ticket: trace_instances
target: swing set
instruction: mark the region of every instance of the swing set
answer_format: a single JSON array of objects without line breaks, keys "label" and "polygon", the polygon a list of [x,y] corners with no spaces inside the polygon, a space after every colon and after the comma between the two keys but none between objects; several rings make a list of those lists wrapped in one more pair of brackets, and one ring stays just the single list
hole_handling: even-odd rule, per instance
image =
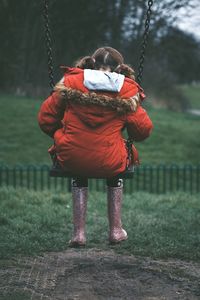
[{"label": "swing set", "polygon": [[[49,84],[52,91],[55,85],[54,82],[53,56],[52,53],[52,47],[51,32],[49,22],[49,0],[43,0],[43,14],[45,34],[45,40],[47,55],[48,68]],[[149,29],[153,4],[153,0],[148,0],[144,30],[141,46],[139,61],[137,78],[136,81],[141,85],[142,80],[144,65],[146,47],[147,47],[149,33]],[[64,177],[75,178],[79,177],[78,174],[74,174],[71,172],[64,170],[55,162],[50,170],[50,177]],[[128,166],[124,172],[117,175],[118,178],[122,178],[129,179],[133,178],[134,170],[134,165]],[[126,142],[127,150],[127,160],[131,162],[132,154],[132,149],[133,139],[128,138]]]}]

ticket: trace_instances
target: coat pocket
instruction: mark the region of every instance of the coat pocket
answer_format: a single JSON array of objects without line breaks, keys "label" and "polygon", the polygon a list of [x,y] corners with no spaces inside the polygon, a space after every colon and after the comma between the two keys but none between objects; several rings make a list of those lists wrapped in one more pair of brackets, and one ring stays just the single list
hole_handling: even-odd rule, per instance
[{"label": "coat pocket", "polygon": [[54,138],[55,144],[58,144],[61,139],[64,135],[63,129],[61,128],[62,129],[58,129],[54,134]]}]

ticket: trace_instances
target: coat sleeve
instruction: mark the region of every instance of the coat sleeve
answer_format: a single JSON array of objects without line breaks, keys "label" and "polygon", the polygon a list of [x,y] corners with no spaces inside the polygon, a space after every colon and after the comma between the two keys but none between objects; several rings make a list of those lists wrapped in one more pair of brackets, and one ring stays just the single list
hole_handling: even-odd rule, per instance
[{"label": "coat sleeve", "polygon": [[147,113],[141,106],[139,106],[136,112],[132,113],[127,115],[126,126],[128,133],[129,137],[135,140],[136,141],[141,141],[147,138],[150,134],[153,128],[153,126],[152,122]]},{"label": "coat sleeve", "polygon": [[66,104],[63,100],[59,98],[57,93],[54,92],[54,93],[47,98],[42,104],[38,115],[38,122],[41,129],[44,132],[48,135],[52,137],[53,137],[56,130],[63,127],[62,121],[64,114],[66,106]]}]

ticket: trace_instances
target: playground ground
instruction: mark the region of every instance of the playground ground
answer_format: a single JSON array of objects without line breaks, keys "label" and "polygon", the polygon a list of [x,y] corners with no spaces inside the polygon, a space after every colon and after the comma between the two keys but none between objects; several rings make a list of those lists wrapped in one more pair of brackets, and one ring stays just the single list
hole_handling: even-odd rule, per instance
[{"label": "playground ground", "polygon": [[1,262],[1,300],[37,300],[41,299],[58,300],[76,300],[80,299],[85,300],[100,300],[104,299],[113,300],[127,299],[142,300],[171,300],[175,299],[188,300],[195,300],[200,299],[200,263],[192,263],[174,259],[160,260],[156,260],[146,257],[139,257],[116,254],[112,249],[104,251],[97,249],[72,249],[70,248],[62,252],[53,252],[47,253],[41,256],[17,258]]}]

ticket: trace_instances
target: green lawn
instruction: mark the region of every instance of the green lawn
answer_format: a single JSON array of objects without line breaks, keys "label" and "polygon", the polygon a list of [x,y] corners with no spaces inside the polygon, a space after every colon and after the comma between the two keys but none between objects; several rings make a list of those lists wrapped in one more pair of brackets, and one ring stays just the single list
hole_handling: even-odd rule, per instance
[{"label": "green lawn", "polygon": [[189,99],[190,103],[192,109],[200,109],[200,84],[195,84],[197,85],[183,85],[181,88],[187,98]]},{"label": "green lawn", "polygon": [[[126,242],[112,248],[121,253],[126,253],[157,258],[176,258],[194,261],[200,261],[200,202],[198,196],[181,193],[156,196],[148,193],[134,193],[133,195],[124,195],[123,210],[123,223],[128,232],[129,238]],[[1,238],[0,247],[1,258],[7,258],[17,255],[29,255],[39,254],[45,251],[58,251],[66,249],[68,240],[70,239],[72,227],[71,206],[71,195],[58,192],[47,191],[39,192],[29,191],[25,189],[4,188],[0,188],[0,234]],[[87,226],[88,248],[97,247],[97,248],[106,249],[110,248],[107,241],[107,233],[108,229],[106,205],[106,194],[93,192],[89,196],[87,220]]]},{"label": "green lawn", "polygon": [[[0,153],[0,162],[6,163],[11,165],[19,163],[25,164],[30,163],[42,164],[43,163],[51,163],[47,151],[48,147],[52,144],[52,140],[40,131],[37,122],[37,114],[42,101],[39,100],[13,96],[6,96],[0,95],[1,124]],[[200,157],[200,138],[200,118],[186,114],[173,112],[162,109],[158,109],[148,108],[148,112],[154,123],[154,130],[150,138],[141,143],[137,143],[136,146],[139,150],[142,163],[158,164],[161,163],[190,163],[194,164],[199,163]]]},{"label": "green lawn", "polygon": [[12,165],[18,163],[40,163],[49,162],[47,150],[48,146],[52,143],[51,139],[44,135],[40,130],[37,123],[37,114],[41,105],[41,101],[33,99],[29,99],[21,97],[11,96],[1,96],[0,99],[1,123],[1,134],[0,153],[1,161]]}]

